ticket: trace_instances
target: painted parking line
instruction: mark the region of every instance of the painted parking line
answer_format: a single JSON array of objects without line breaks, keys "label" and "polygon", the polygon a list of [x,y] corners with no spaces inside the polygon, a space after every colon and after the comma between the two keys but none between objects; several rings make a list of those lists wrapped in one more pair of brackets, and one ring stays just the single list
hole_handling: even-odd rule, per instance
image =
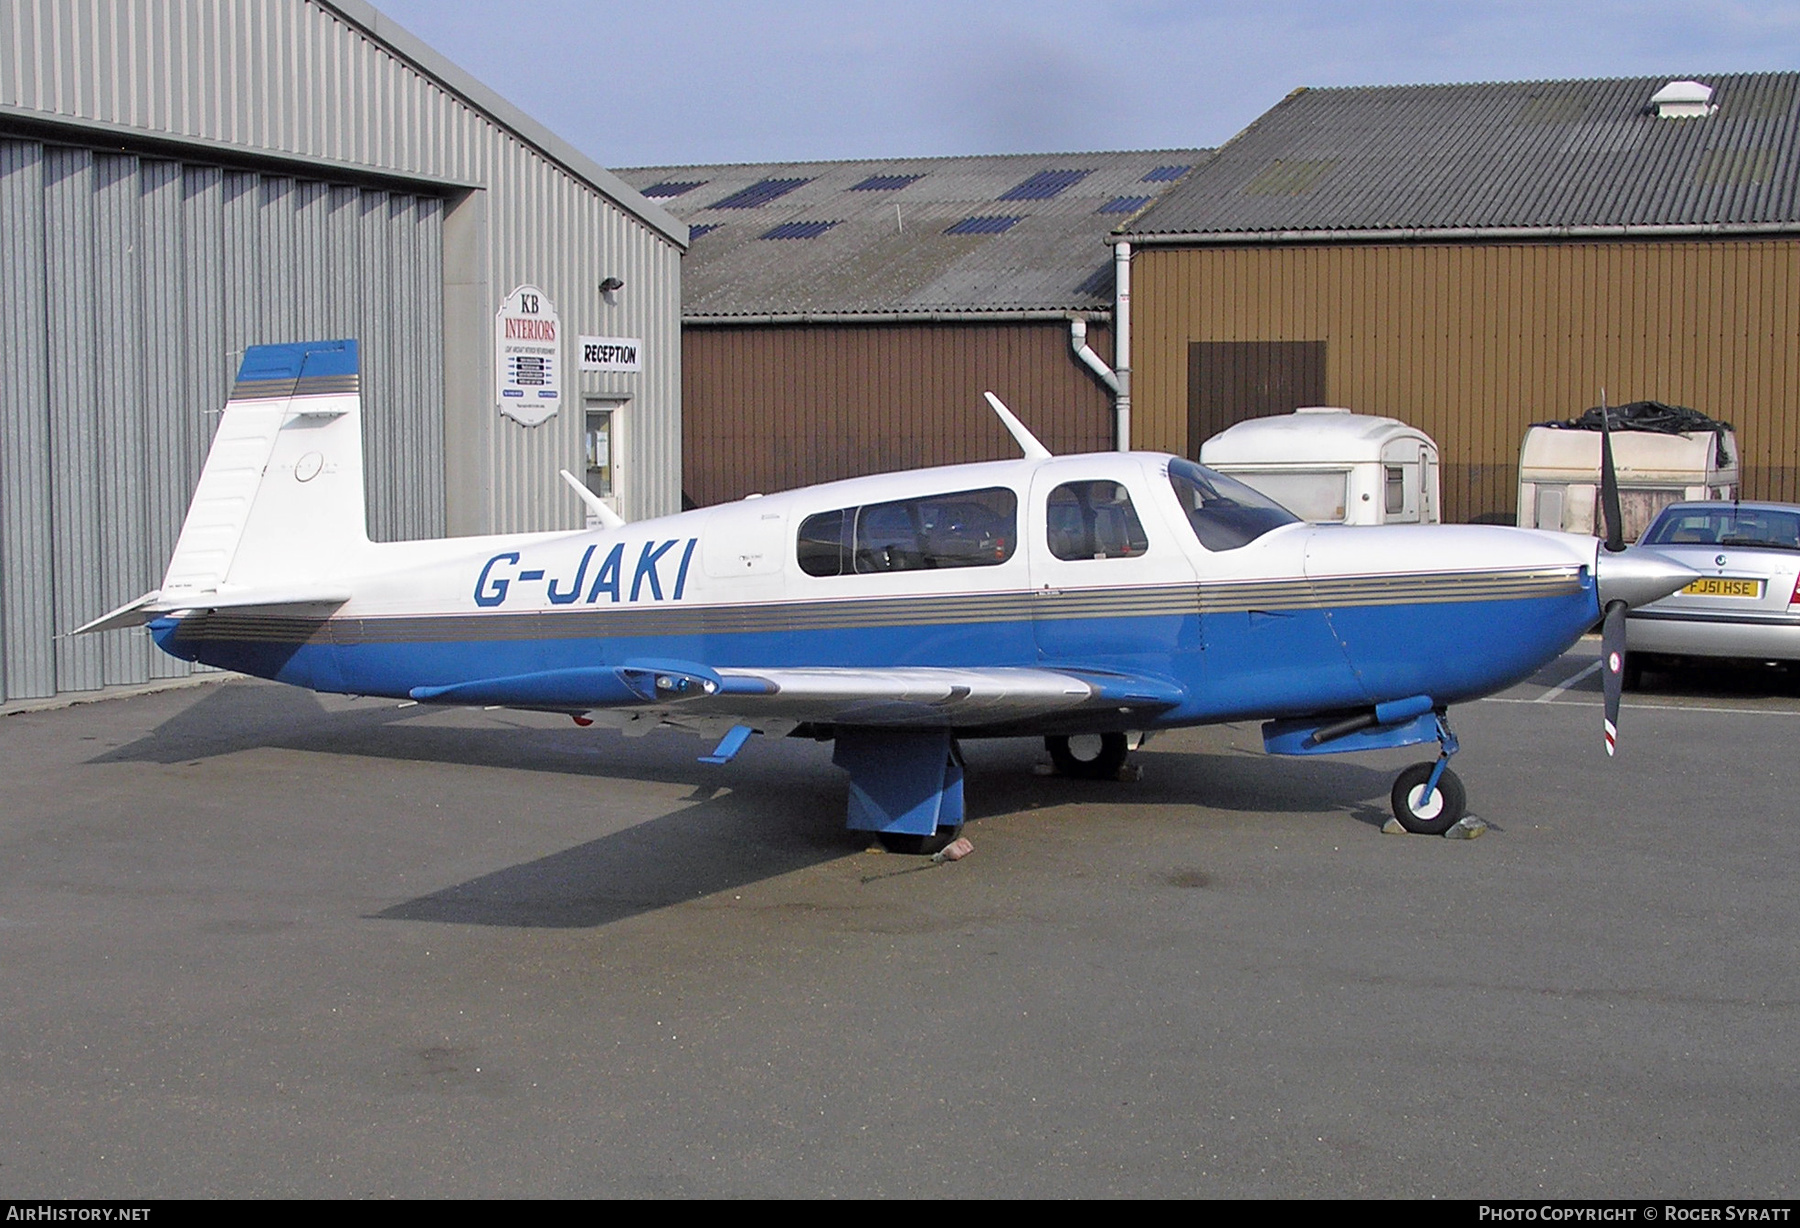
[{"label": "painted parking line", "polygon": [[1602,662],[1596,659],[1560,684],[1547,690],[1531,702],[1544,703],[1555,702],[1557,698],[1573,686],[1599,670]]},{"label": "painted parking line", "polygon": [[[1663,711],[1755,715],[1800,716],[1800,709],[1758,708],[1745,708],[1667,703],[1663,704],[1640,704],[1624,705],[1623,710],[1633,712],[1646,712]],[[1549,703],[1560,706],[1602,707],[1601,700],[1558,700],[1545,697],[1528,698],[1489,696],[1481,698],[1480,702],[1515,704],[1530,704]]]}]

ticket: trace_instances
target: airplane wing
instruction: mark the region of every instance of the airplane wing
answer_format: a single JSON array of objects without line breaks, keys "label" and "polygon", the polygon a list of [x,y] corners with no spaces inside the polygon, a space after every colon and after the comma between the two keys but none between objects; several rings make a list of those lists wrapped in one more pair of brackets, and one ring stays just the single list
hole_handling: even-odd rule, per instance
[{"label": "airplane wing", "polygon": [[636,660],[621,665],[558,670],[411,689],[411,698],[423,702],[541,707],[561,709],[656,708],[683,715],[802,721],[861,726],[939,728],[999,725],[1080,710],[1111,708],[1133,715],[1154,715],[1181,704],[1186,690],[1173,681],[1154,676],[1091,669],[908,667],[865,669],[799,667],[766,669],[714,668],[690,661]]}]

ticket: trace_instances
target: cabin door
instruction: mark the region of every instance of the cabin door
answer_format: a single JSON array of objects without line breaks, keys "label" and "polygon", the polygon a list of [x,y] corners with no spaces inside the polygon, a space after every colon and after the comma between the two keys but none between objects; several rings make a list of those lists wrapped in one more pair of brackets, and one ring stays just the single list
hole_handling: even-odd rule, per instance
[{"label": "cabin door", "polygon": [[1197,610],[1192,600],[1195,573],[1173,528],[1162,523],[1141,468],[1098,457],[1079,458],[1040,467],[1035,474],[1024,523],[1033,590],[1034,628],[1040,662],[1165,671],[1168,658],[1188,639],[1198,640]]}]

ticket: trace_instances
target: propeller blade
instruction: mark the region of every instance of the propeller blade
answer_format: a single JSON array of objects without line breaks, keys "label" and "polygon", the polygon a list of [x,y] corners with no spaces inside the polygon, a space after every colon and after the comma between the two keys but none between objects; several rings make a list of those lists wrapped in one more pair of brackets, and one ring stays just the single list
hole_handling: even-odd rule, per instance
[{"label": "propeller blade", "polygon": [[1601,465],[1601,488],[1602,510],[1605,523],[1605,548],[1612,553],[1622,552],[1625,548],[1618,483],[1610,436],[1609,413],[1604,390],[1602,390],[1601,405],[1602,418]]},{"label": "propeller blade", "polygon": [[1604,707],[1604,732],[1606,751],[1609,757],[1615,755],[1626,649],[1626,614],[1629,607],[1624,601],[1612,601],[1605,609],[1602,630],[1602,664]]}]

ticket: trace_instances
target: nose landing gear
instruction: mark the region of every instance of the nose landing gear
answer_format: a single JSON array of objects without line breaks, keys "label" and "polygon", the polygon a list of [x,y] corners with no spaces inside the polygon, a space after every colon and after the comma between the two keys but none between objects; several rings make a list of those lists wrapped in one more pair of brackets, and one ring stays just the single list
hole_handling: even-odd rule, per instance
[{"label": "nose landing gear", "polygon": [[1409,833],[1443,835],[1465,815],[1466,791],[1459,777],[1447,767],[1449,758],[1460,748],[1444,714],[1440,711],[1437,715],[1438,730],[1441,752],[1437,761],[1413,765],[1399,774],[1391,793],[1391,804],[1395,818]]}]

